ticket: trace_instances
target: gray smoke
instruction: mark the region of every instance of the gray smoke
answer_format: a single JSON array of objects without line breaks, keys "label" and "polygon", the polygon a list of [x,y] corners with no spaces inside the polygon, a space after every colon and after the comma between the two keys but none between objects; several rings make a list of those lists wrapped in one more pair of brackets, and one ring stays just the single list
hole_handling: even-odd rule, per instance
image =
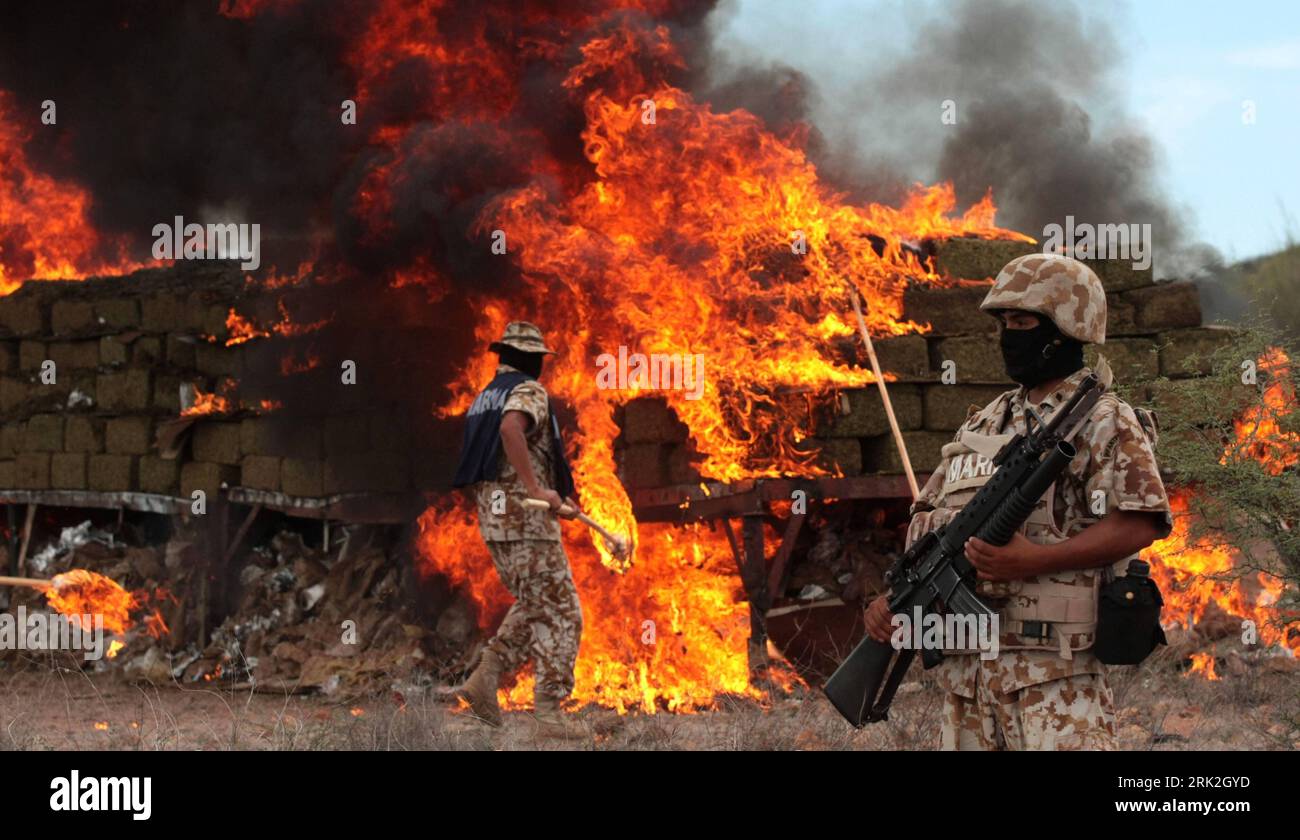
[{"label": "gray smoke", "polygon": [[[952,181],[962,207],[977,201],[991,186],[999,211],[998,222],[1041,239],[1044,226],[1074,216],[1076,223],[1151,224],[1157,275],[1197,276],[1213,266],[1218,256],[1207,246],[1189,241],[1189,213],[1173,201],[1160,184],[1160,150],[1123,108],[1123,41],[1114,24],[1091,8],[1087,15],[1071,2],[1040,3],[1023,0],[953,0],[904,10],[901,25],[894,4],[864,4],[815,25],[844,31],[817,39],[812,23],[791,21],[781,55],[816,81],[808,110],[822,141],[811,149],[820,170],[836,185],[849,187],[854,200],[897,202],[913,182]],[[714,85],[720,89],[744,89],[753,67],[763,65],[754,50],[770,53],[772,40],[756,47],[754,30],[781,26],[781,21],[745,7],[746,22],[735,18],[739,7],[728,3],[716,13],[712,22],[717,33]],[[945,101],[956,108],[956,124],[941,121]],[[851,37],[861,46],[850,55],[837,53]]]}]

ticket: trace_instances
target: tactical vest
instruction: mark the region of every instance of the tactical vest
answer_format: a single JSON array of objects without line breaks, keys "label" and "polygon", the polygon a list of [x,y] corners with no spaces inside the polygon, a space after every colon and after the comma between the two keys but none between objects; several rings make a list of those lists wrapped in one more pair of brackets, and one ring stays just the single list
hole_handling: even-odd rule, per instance
[{"label": "tactical vest", "polygon": [[[976,590],[999,615],[999,644],[1002,650],[1055,650],[1065,659],[1073,659],[1073,653],[1092,647],[1096,632],[1099,588],[1104,578],[1126,569],[1131,558],[1125,558],[1112,566],[1037,576],[1019,581],[977,581]],[[907,539],[908,545],[929,531],[946,523],[969,502],[994,473],[993,457],[1015,433],[982,434],[963,427],[957,440],[943,447],[944,480],[934,510],[917,513],[910,524]],[[1074,523],[1057,523],[1056,508],[1057,484],[1053,484],[1038,502],[1020,532],[1030,540],[1040,544],[1060,543],[1068,538],[1065,528],[1074,524],[1089,525],[1100,520],[1087,512]],[[1108,393],[1102,400],[1116,399]]]},{"label": "tactical vest", "polygon": [[[521,371],[509,370],[499,372],[484,390],[476,397],[468,411],[463,443],[458,465],[453,481],[453,487],[464,487],[483,481],[496,480],[499,474],[501,445],[500,430],[505,405],[513,389],[525,381],[534,379]],[[548,414],[551,426],[552,460],[556,475],[555,489],[562,498],[569,498],[574,492],[572,473],[565,457],[564,446],[553,405],[548,400]],[[536,476],[545,485],[549,483],[549,476]]]}]

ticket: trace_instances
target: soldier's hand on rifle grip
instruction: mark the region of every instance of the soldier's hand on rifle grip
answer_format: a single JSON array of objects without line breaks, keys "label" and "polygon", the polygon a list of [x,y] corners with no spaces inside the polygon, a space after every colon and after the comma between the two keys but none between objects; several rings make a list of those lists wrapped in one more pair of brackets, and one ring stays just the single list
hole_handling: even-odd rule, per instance
[{"label": "soldier's hand on rifle grip", "polygon": [[893,633],[892,616],[889,606],[887,597],[882,595],[878,597],[869,605],[864,614],[864,619],[868,635],[875,640],[885,643],[889,643]]},{"label": "soldier's hand on rifle grip", "polygon": [[1022,580],[1042,573],[1044,569],[1040,558],[1047,550],[1044,546],[1034,543],[1017,531],[1005,546],[995,546],[976,537],[968,539],[965,546],[965,555],[977,571],[978,579],[992,581],[1009,581]]}]

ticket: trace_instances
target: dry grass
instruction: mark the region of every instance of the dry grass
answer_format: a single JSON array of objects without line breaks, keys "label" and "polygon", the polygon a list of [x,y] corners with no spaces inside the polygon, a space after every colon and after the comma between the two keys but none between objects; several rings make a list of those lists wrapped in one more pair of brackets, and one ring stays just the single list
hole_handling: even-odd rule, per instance
[{"label": "dry grass", "polygon": [[[126,683],[113,672],[91,674],[41,658],[0,669],[0,749],[108,750],[521,750],[546,749],[689,750],[856,750],[931,749],[938,741],[940,696],[926,677],[905,685],[887,722],[856,731],[846,725],[817,691],[803,691],[762,704],[746,698],[722,697],[716,710],[693,714],[619,714],[600,708],[585,708],[576,716],[590,737],[573,743],[537,739],[534,719],[526,712],[508,712],[504,728],[491,729],[452,708],[430,688],[414,688],[344,703],[326,697],[264,694],[212,685],[139,686]],[[1227,749],[1293,749],[1300,745],[1300,703],[1295,672],[1252,665],[1247,673],[1226,675],[1217,683],[1182,675],[1174,655],[1157,654],[1140,669],[1119,669],[1112,678],[1118,706],[1121,748],[1132,750]]]}]

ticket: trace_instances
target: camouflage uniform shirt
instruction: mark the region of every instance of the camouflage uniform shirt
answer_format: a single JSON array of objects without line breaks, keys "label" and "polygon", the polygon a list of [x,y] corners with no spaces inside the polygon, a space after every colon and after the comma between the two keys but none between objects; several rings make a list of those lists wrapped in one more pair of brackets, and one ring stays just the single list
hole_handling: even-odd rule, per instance
[{"label": "camouflage uniform shirt", "polygon": [[[1163,514],[1166,533],[1171,524],[1169,504],[1154,455],[1152,441],[1135,411],[1111,393],[1105,394],[1071,440],[1079,452],[1057,482],[1054,513],[1058,529],[1071,538],[1103,517],[1092,512],[1097,490],[1105,497],[1103,511],[1122,510]],[[985,669],[984,680],[996,695],[1077,674],[1105,674],[1104,666],[1089,650],[1079,651],[1070,660],[1051,650],[1005,650],[992,660],[982,660],[978,655],[948,655],[935,673],[944,690],[966,697],[974,697],[980,669]],[[982,434],[1025,432],[1027,388],[1018,388],[1002,394],[982,410],[973,409],[962,429]],[[1085,367],[1068,378],[1033,408],[1044,421],[1071,396],[1075,388],[1091,371]],[[947,462],[945,458],[926,484],[912,508],[913,514],[941,507]]]},{"label": "camouflage uniform shirt", "polygon": [[[474,486],[480,531],[484,540],[490,543],[520,540],[542,540],[560,542],[561,534],[558,518],[550,511],[525,508],[520,501],[528,496],[522,482],[502,447],[499,456],[499,471],[497,481],[483,481]],[[509,393],[502,412],[521,411],[532,420],[526,435],[529,459],[535,476],[542,488],[555,489],[556,483],[548,393],[539,381],[530,379],[519,384]],[[514,372],[515,368],[501,364],[496,373]]]}]

